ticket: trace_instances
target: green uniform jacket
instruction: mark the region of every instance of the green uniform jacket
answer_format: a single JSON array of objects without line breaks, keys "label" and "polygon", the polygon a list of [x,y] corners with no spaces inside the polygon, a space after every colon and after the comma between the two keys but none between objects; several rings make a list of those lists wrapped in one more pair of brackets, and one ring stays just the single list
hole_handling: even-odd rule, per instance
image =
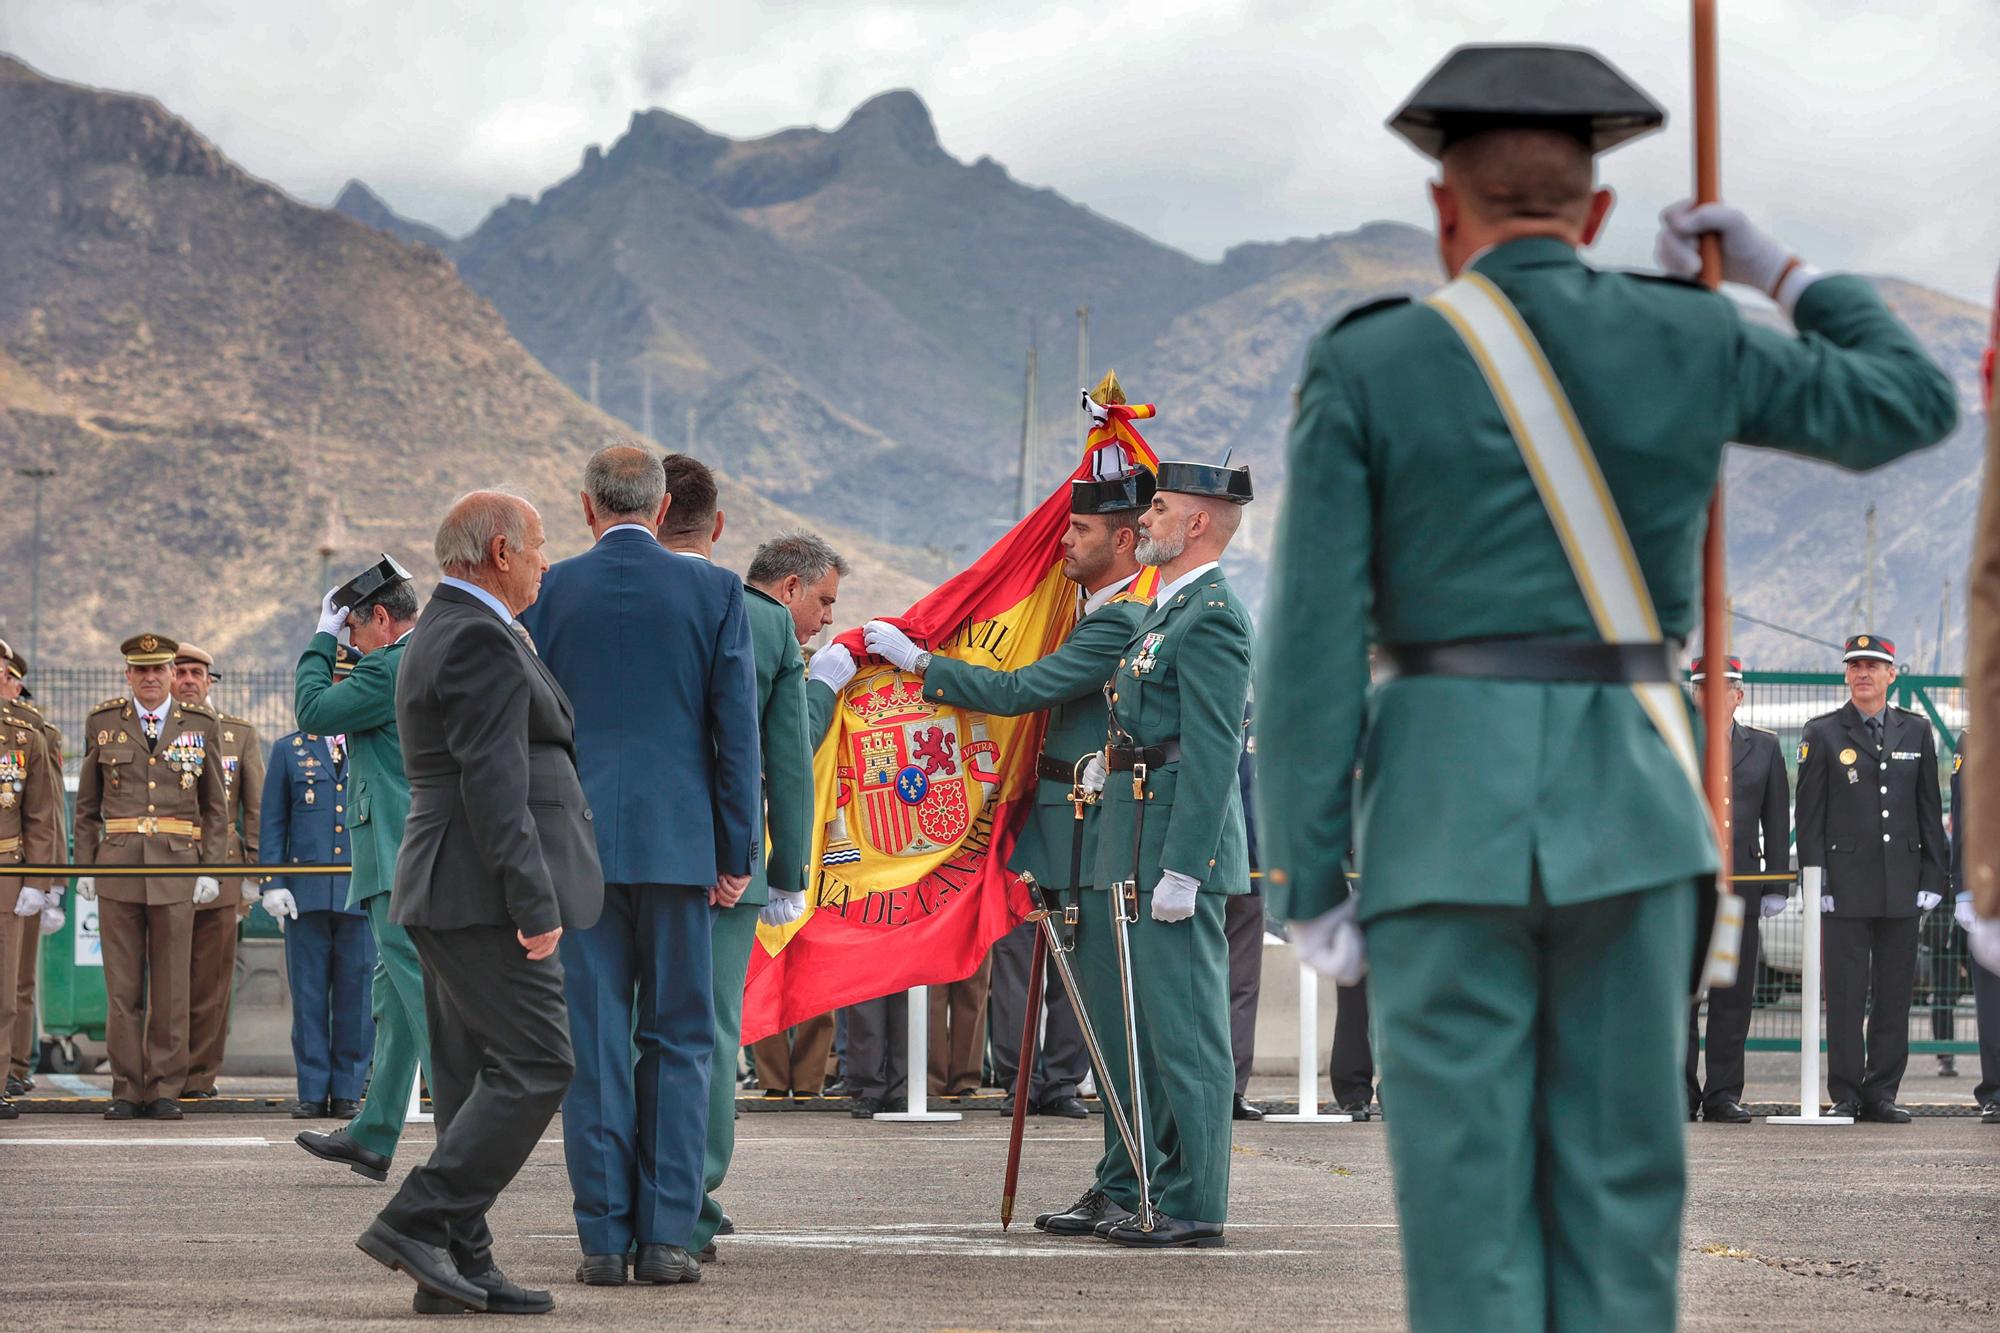
[{"label": "green uniform jacket", "polygon": [[[1290,467],[1263,620],[1259,684],[1261,840],[1274,914],[1310,919],[1345,900],[1341,863],[1355,819],[1364,919],[1429,903],[1526,907],[1534,877],[1553,906],[1590,901],[1711,872],[1716,864],[1703,805],[1627,688],[1424,677],[1392,681],[1369,695],[1368,643],[1417,644],[1484,636],[1599,637],[1556,533],[1486,382],[1445,318],[1425,304],[1354,311],[1311,345],[1289,448]],[[1495,247],[1473,266],[1507,294],[1543,348],[1596,454],[1669,638],[1685,640],[1696,618],[1705,512],[1728,440],[1774,448],[1860,469],[1880,465],[1944,437],[1956,421],[1954,387],[1863,280],[1824,277],[1796,305],[1797,337],[1745,322],[1730,298],[1684,283],[1592,270],[1563,242],[1537,237]],[[1362,770],[1359,801],[1351,805],[1357,758]]]},{"label": "green uniform jacket", "polygon": [[321,735],[346,734],[353,791],[349,823],[352,871],[347,906],[357,908],[370,897],[390,892],[410,801],[409,787],[404,772],[394,705],[396,678],[408,638],[364,655],[345,680],[336,682],[331,677],[336,641],[330,634],[316,634],[299,661],[295,676],[295,707],[300,730]]},{"label": "green uniform jacket", "polygon": [[786,892],[803,892],[806,886],[806,864],[810,851],[812,814],[812,748],[808,741],[804,663],[789,611],[760,590],[746,585],[746,611],[751,634],[756,681],[769,860],[762,839],[754,849],[750,883],[739,903],[767,904],[772,886]]},{"label": "green uniform jacket", "polygon": [[[933,657],[925,678],[925,692],[930,699],[991,714],[1009,716],[1049,709],[1041,751],[1067,765],[1105,746],[1105,712],[1102,692],[1147,608],[1139,599],[1113,599],[1079,621],[1058,650],[1021,669],[1010,671],[987,668],[944,657]],[[1037,783],[1034,808],[1023,823],[1007,868],[1030,876],[1054,893],[1070,888],[1072,843],[1075,822],[1070,782],[1044,778]],[[1084,860],[1080,873],[1083,887],[1093,882],[1097,811],[1095,804],[1085,807]]]},{"label": "green uniform jacket", "polygon": [[[1164,870],[1172,869],[1200,881],[1203,893],[1241,894],[1250,891],[1249,868],[1238,768],[1243,744],[1242,722],[1250,677],[1252,632],[1249,617],[1219,569],[1205,574],[1146,612],[1119,660],[1113,680],[1113,726],[1122,727],[1139,747],[1179,742],[1180,759],[1151,772],[1137,879],[1140,893],[1151,893]],[[1110,772],[1102,798],[1093,883],[1108,886],[1132,876],[1134,805],[1130,772]]]},{"label": "green uniform jacket", "polygon": [[839,694],[823,682],[808,681],[806,690],[807,702],[807,721],[809,749],[815,753],[825,737],[839,706]]}]

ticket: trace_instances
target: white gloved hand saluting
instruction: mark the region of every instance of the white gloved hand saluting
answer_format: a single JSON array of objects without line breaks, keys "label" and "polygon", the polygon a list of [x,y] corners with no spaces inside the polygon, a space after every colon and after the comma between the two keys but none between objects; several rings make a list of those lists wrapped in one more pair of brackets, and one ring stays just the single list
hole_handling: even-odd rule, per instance
[{"label": "white gloved hand saluting", "polygon": [[903,671],[914,671],[918,660],[923,651],[899,628],[884,620],[870,620],[864,627],[864,642],[869,652],[890,662]]},{"label": "white gloved hand saluting", "polygon": [[1927,912],[1933,910],[1941,904],[1942,896],[1937,892],[1920,891],[1917,895],[1917,901],[1920,911]]},{"label": "white gloved hand saluting", "polygon": [[773,889],[768,903],[760,909],[759,920],[761,924],[773,927],[782,927],[796,920],[805,913],[805,896],[803,892],[791,892]]},{"label": "white gloved hand saluting", "polygon": [[1768,919],[1779,915],[1784,909],[1788,901],[1788,896],[1784,894],[1763,894],[1760,900],[1759,913],[1761,918]]},{"label": "white gloved hand saluting", "polygon": [[2000,918],[1985,918],[1974,915],[1965,928],[1971,955],[1989,971],[2000,975]]},{"label": "white gloved hand saluting", "polygon": [[14,909],[14,914],[23,917],[37,916],[50,904],[46,896],[40,890],[24,887],[20,890]]},{"label": "white gloved hand saluting", "polygon": [[95,901],[96,895],[94,876],[81,876],[76,881],[75,886],[78,896],[85,901]]},{"label": "white gloved hand saluting", "polygon": [[351,613],[351,608],[334,606],[333,598],[339,587],[327,590],[323,598],[321,610],[317,625],[317,632],[332,635],[338,639],[346,625]]},{"label": "white gloved hand saluting", "polygon": [[209,876],[199,876],[194,879],[193,903],[197,906],[203,906],[216,900],[220,894],[220,885],[218,880]]},{"label": "white gloved hand saluting", "polygon": [[260,905],[264,911],[282,924],[284,918],[298,919],[299,913],[294,896],[287,888],[274,887],[261,894]]},{"label": "white gloved hand saluting", "polygon": [[1334,980],[1337,985],[1350,986],[1357,984],[1366,976],[1367,968],[1363,935],[1356,919],[1358,899],[1351,895],[1341,906],[1310,920],[1290,922],[1288,926],[1291,941],[1301,963]]},{"label": "white gloved hand saluting", "polygon": [[808,680],[825,684],[837,692],[845,688],[856,673],[856,664],[850,651],[838,642],[827,645],[814,654],[808,665]]},{"label": "white gloved hand saluting", "polygon": [[1092,754],[1082,770],[1081,785],[1088,792],[1102,794],[1108,774],[1103,751]]},{"label": "white gloved hand saluting", "polygon": [[42,935],[50,935],[60,930],[66,921],[66,915],[60,905],[50,905],[41,912],[39,920],[39,930]]},{"label": "white gloved hand saluting", "polygon": [[1700,276],[1700,236],[1712,233],[1721,237],[1723,280],[1752,287],[1779,303],[1789,316],[1806,288],[1821,275],[1785,247],[1763,233],[1741,210],[1720,203],[1696,204],[1686,200],[1669,207],[1661,215],[1662,228],[1656,240],[1656,261],[1668,275],[1692,280]]},{"label": "white gloved hand saluting", "polygon": [[1184,921],[1193,915],[1200,884],[1194,878],[1173,870],[1164,870],[1151,895],[1151,916],[1154,921],[1168,923]]}]

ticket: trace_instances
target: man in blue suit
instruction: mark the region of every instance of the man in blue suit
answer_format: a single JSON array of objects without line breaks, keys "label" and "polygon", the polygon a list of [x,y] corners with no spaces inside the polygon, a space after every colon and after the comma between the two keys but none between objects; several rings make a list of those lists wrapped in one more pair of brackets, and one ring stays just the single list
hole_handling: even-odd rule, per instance
[{"label": "man in blue suit", "polygon": [[[370,990],[375,951],[365,910],[348,906],[347,876],[297,875],[271,880],[261,895],[261,905],[282,928],[292,1004],[292,1039],[298,1095],[292,1117],[353,1119],[359,1109],[373,1043]],[[272,745],[263,785],[259,845],[265,865],[348,865],[351,856],[343,812],[349,778],[345,738],[292,732]],[[336,658],[335,678],[346,674]]]},{"label": "man in blue suit", "polygon": [[700,1280],[700,1263],[689,1251],[702,1198],[714,1018],[711,993],[711,912],[734,904],[744,893],[763,829],[754,661],[742,585],[732,573],[664,550],[655,535],[668,510],[662,463],[640,448],[613,445],[594,454],[586,469],[582,511],[597,543],[547,572],[538,601],[520,616],[544,661],[574,704],[577,755],[606,881],[603,917],[591,929],[566,932],[560,942],[577,1072],[564,1102],[564,1141],[583,1259],[577,1280],[593,1285],[622,1285],[633,1246],[632,1277],[657,1284]]}]

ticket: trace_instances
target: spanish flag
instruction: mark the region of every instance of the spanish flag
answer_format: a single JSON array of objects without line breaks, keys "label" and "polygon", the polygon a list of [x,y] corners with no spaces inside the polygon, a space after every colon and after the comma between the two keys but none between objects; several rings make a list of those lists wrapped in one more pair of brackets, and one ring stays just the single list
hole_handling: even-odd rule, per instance
[{"label": "spanish flag", "polygon": [[[815,755],[813,872],[804,916],[783,928],[759,925],[744,997],[742,1040],[747,1044],[829,1010],[924,985],[950,983],[973,973],[993,943],[1030,911],[1026,887],[1006,869],[1021,820],[1032,808],[1044,718],[996,718],[925,700],[921,679],[867,656],[858,628],[840,637],[860,664]],[[909,608],[896,623],[933,653],[1003,670],[1020,669],[1060,646],[1075,623],[1077,590],[1061,573],[1061,540],[1069,519],[1069,486],[1065,483],[970,566]],[[1157,468],[1157,459],[1133,424],[1155,414],[1152,405],[1127,405],[1113,375],[1085,400],[1094,424],[1073,480]],[[1155,573],[1149,568],[1134,591],[1150,596]]]}]

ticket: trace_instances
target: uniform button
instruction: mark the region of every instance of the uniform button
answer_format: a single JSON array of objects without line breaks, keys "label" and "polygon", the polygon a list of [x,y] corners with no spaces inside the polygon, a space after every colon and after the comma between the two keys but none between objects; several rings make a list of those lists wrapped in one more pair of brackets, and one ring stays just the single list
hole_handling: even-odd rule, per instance
[{"label": "uniform button", "polygon": [[337,783],[336,786],[336,792],[344,791],[344,785]]},{"label": "uniform button", "polygon": [[1882,813],[1882,817],[1886,819],[1890,817],[1890,812],[1885,809]]},{"label": "uniform button", "polygon": [[149,762],[149,766],[153,765],[157,763],[157,757],[149,757],[148,764]]},{"label": "uniform button", "polygon": [[1111,694],[1110,698],[1113,703],[1117,702],[1119,698],[1119,694],[1115,691]]},{"label": "uniform button", "polygon": [[337,824],[334,830],[336,833],[344,831],[343,826]]},{"label": "uniform button", "polygon": [[148,785],[149,789],[153,789],[157,787],[157,782],[149,780]]},{"label": "uniform button", "polygon": [[1723,803],[1724,805],[1728,805],[1732,802],[1730,797],[1725,796]]},{"label": "uniform button", "polygon": [[156,812],[156,806],[149,804],[147,810],[149,814]]},{"label": "uniform button", "polygon": [[337,804],[335,808],[337,813],[344,813],[344,805]]},{"label": "uniform button", "polygon": [[338,855],[342,853],[343,849],[336,845],[333,849],[333,854]]},{"label": "uniform button", "polygon": [[1888,794],[1889,789],[1886,785],[1882,785],[1880,789],[1881,794]]},{"label": "uniform button", "polygon": [[1883,841],[1886,842],[1892,841],[1890,835],[1885,833],[1883,836]]},{"label": "uniform button", "polygon": [[1725,829],[1731,828],[1731,821],[1725,819],[1724,824]]},{"label": "uniform button", "polygon": [[1128,658],[1121,658],[1118,664],[1121,668],[1127,665]]}]

